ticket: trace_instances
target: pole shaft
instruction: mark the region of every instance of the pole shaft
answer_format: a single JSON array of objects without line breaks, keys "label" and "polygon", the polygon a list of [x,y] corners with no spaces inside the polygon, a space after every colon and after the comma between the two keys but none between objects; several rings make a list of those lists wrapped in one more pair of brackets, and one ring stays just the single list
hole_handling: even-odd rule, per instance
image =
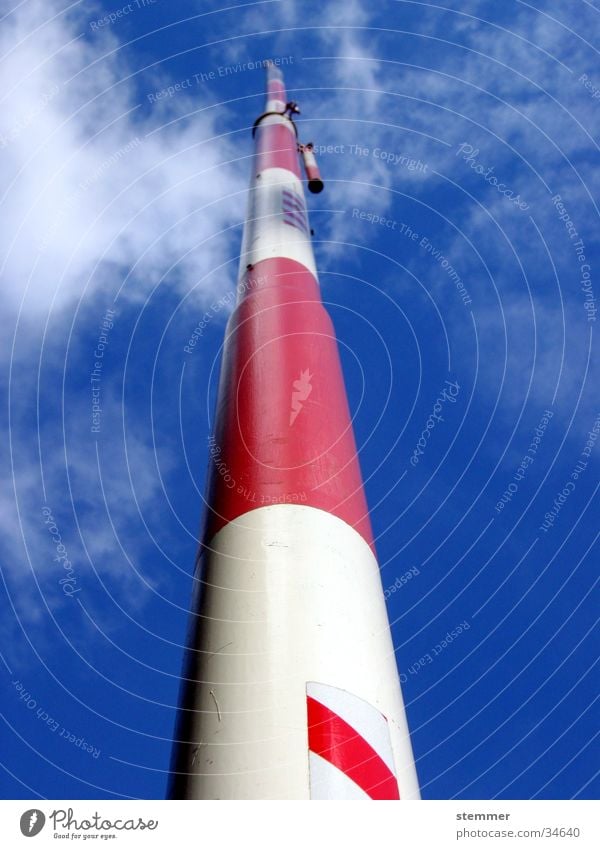
[{"label": "pole shaft", "polygon": [[255,151],[239,276],[240,299],[227,328],[211,456],[206,523],[199,557],[172,770],[170,797],[203,799],[418,798],[418,785],[333,325],[321,301],[300,173],[295,125],[285,111],[288,103],[280,70],[268,64],[266,109],[255,126]]}]

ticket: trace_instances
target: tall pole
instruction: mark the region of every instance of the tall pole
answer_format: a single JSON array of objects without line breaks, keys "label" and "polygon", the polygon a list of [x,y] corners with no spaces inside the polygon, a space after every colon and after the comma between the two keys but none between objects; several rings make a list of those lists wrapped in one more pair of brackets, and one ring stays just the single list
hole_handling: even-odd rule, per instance
[{"label": "tall pole", "polygon": [[321,300],[299,165],[303,158],[311,191],[323,188],[311,145],[299,145],[293,116],[298,107],[288,101],[280,69],[268,62],[266,107],[254,125],[255,151],[240,266],[238,303],[227,327],[211,455],[205,528],[194,581],[195,587],[169,793],[172,799],[415,799],[420,795],[334,330]]}]

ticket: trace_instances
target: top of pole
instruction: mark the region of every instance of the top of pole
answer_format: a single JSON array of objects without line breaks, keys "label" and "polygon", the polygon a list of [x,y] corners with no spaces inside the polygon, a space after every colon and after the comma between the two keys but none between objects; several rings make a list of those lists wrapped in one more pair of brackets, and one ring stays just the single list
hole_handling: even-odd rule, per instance
[{"label": "top of pole", "polygon": [[292,101],[287,101],[285,85],[282,71],[271,59],[263,61],[263,66],[266,71],[267,80],[266,85],[266,100],[263,113],[255,120],[252,133],[254,137],[257,127],[265,117],[273,115],[284,116],[289,122],[297,137],[297,129],[293,120],[293,115],[301,113],[296,103]]},{"label": "top of pole", "polygon": [[[263,62],[267,77],[266,88],[266,101],[264,111],[256,120],[253,127],[253,136],[255,135],[257,127],[268,116],[276,115],[286,119],[293,130],[297,139],[298,133],[296,125],[293,120],[293,116],[300,113],[297,103],[293,100],[288,102],[282,70],[270,58]],[[297,144],[297,151],[301,154],[306,173],[309,190],[313,193],[319,193],[324,186],[315,157],[313,143]]]},{"label": "top of pole", "polygon": [[267,78],[265,111],[273,111],[282,112],[286,109],[287,99],[285,85],[282,70],[270,59],[264,62]]}]

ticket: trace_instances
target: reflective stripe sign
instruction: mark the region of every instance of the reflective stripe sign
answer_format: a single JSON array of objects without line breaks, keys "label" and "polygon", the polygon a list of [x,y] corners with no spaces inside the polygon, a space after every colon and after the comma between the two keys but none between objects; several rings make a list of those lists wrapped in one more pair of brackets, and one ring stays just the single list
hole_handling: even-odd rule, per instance
[{"label": "reflective stripe sign", "polygon": [[381,712],[370,704],[345,690],[316,682],[307,682],[308,749],[309,753],[311,799],[364,799],[385,800],[400,799],[387,720]]}]

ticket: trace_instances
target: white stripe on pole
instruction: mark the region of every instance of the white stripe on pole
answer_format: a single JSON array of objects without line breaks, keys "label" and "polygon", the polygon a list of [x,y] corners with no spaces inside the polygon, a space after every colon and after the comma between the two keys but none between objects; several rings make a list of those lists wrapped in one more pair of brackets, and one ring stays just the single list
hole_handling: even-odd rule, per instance
[{"label": "white stripe on pole", "polygon": [[255,509],[224,526],[213,538],[210,553],[205,553],[203,617],[210,619],[210,643],[199,652],[189,675],[198,681],[189,707],[196,711],[193,738],[197,743],[190,770],[188,798],[257,799],[306,799],[310,798],[306,682],[324,682],[354,694],[387,716],[401,799],[420,798],[377,561],[363,537],[341,519],[318,509],[297,504],[279,504]]},{"label": "white stripe on pole", "polygon": [[[249,190],[247,222],[245,227],[240,262],[240,278],[245,274],[248,265],[253,265],[264,259],[281,257],[294,260],[302,264],[316,276],[317,272],[313,254],[303,189],[301,181],[289,170],[280,168],[269,168],[261,172],[260,177]],[[289,213],[286,220],[286,208]]]},{"label": "white stripe on pole", "polygon": [[326,760],[313,752],[309,752],[309,759],[311,800],[356,800],[371,801],[370,797],[361,788],[342,772]]}]

